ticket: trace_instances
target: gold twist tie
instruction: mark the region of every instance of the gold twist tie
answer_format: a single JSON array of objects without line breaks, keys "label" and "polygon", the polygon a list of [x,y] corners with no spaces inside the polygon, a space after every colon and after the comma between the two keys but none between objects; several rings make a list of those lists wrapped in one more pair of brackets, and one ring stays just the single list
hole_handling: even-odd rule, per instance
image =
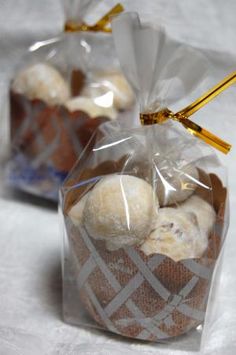
[{"label": "gold twist tie", "polygon": [[180,122],[190,133],[198,137],[204,141],[225,154],[229,152],[232,146],[228,143],[222,140],[210,132],[191,121],[188,117],[192,115],[212,100],[229,87],[236,82],[236,71],[228,76],[223,80],[199,98],[191,104],[186,107],[178,112],[174,113],[167,108],[155,113],[141,113],[140,116],[141,123],[144,125],[149,125],[157,123],[162,123],[170,119]]},{"label": "gold twist tie", "polygon": [[66,32],[102,32],[111,33],[112,31],[110,27],[107,27],[110,23],[112,17],[124,11],[124,7],[120,4],[118,4],[115,6],[99,20],[96,24],[92,25],[89,25],[85,23],[79,24],[73,21],[68,21],[65,23],[64,30]]}]

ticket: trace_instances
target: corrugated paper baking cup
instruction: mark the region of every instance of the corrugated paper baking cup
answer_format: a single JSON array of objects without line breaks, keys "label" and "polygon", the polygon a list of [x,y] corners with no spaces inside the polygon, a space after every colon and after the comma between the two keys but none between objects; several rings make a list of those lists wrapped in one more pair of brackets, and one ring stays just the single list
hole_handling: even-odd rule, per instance
[{"label": "corrugated paper baking cup", "polygon": [[64,106],[50,106],[41,100],[37,99],[31,100],[20,94],[15,93],[11,91],[10,96],[11,139],[12,141],[12,159],[8,167],[8,180],[14,186],[29,192],[57,200],[58,198],[58,191],[60,186],[84,148],[92,137],[94,132],[99,125],[109,120],[107,117],[96,117],[92,119],[85,112],[78,110],[71,112]]}]

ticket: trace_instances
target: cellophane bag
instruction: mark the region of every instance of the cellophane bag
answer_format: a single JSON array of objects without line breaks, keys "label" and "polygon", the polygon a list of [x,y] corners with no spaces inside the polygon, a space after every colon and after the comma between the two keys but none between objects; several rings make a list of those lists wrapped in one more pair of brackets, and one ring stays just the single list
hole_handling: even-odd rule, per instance
[{"label": "cellophane bag", "polygon": [[[63,310],[65,322],[102,329],[130,338],[164,343],[182,340],[200,341],[210,293],[229,222],[228,196],[225,170],[212,147],[192,135],[178,123],[169,120],[162,124],[120,130],[108,123],[104,125],[106,132],[105,137],[98,139],[91,150],[88,146],[60,189],[60,209],[64,237],[63,260]],[[171,108],[194,95],[206,76],[205,60],[195,50],[169,39],[163,30],[140,25],[137,15],[124,13],[113,21],[113,32],[119,57],[125,73],[138,97],[141,112],[156,112],[165,107]]]},{"label": "cellophane bag", "polygon": [[58,189],[97,127],[104,122],[117,119],[127,125],[127,114],[134,108],[134,97],[130,87],[121,73],[116,55],[112,38],[110,33],[100,31],[80,30],[86,18],[96,11],[97,1],[77,0],[75,1],[65,1],[65,9],[68,31],[63,33],[58,37],[35,43],[31,46],[19,65],[16,69],[11,81],[9,92],[10,98],[11,154],[10,161],[7,167],[7,181],[12,186],[31,193],[54,200],[58,200]]}]

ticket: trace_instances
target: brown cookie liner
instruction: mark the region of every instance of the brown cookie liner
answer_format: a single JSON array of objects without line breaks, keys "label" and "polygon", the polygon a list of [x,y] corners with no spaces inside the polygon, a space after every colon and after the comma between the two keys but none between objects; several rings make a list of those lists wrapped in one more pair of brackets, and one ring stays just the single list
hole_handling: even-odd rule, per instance
[{"label": "brown cookie liner", "polygon": [[[32,162],[36,159],[44,164],[54,167],[56,171],[69,172],[70,170],[99,125],[110,120],[106,117],[98,117],[92,118],[84,112],[78,110],[71,113],[65,106],[49,106],[43,101],[38,99],[30,100],[23,95],[10,91],[10,109],[11,137],[13,149],[21,152]],[[79,91],[78,86],[76,89],[76,83],[74,83],[74,91]]]},{"label": "brown cookie liner", "polygon": [[[70,208],[89,187],[69,190],[65,196],[64,207],[69,244],[77,261],[75,269],[80,298],[90,315],[98,324],[102,328],[128,337],[145,340],[157,341],[180,335],[201,324],[204,320],[213,271],[223,242],[224,216],[227,192],[220,180],[215,174],[207,174],[203,171],[199,171],[200,175],[200,181],[212,187],[212,191],[199,187],[195,193],[213,205],[217,214],[217,220],[210,236],[207,249],[200,259],[189,259],[176,262],[169,257],[158,254],[147,256],[137,247],[124,248],[112,252],[107,250],[103,241],[98,241],[91,238],[83,228],[75,228],[66,216]],[[105,162],[93,169],[87,169],[74,178],[69,178],[66,182],[64,188],[72,186],[80,181],[84,181],[93,177],[122,171],[125,156],[116,162],[112,161]]]}]

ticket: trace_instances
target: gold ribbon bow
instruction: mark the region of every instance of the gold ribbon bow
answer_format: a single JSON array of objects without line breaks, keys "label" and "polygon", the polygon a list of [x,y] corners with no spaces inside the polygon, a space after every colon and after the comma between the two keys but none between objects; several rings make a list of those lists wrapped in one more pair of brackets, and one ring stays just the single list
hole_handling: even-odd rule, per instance
[{"label": "gold ribbon bow", "polygon": [[231,148],[231,145],[200,126],[189,119],[188,117],[192,115],[233,84],[236,83],[236,71],[228,76],[223,80],[191,104],[176,113],[174,113],[167,108],[155,113],[141,113],[140,116],[141,123],[144,125],[149,125],[157,123],[162,123],[170,119],[180,122],[190,133],[196,136],[225,154],[229,152]]},{"label": "gold ribbon bow", "polygon": [[65,23],[64,30],[66,32],[79,32],[81,31],[86,32],[90,31],[95,32],[102,32],[111,33],[111,28],[107,27],[110,23],[111,17],[116,15],[124,11],[124,7],[120,4],[118,4],[115,6],[99,20],[96,24],[92,25],[89,25],[85,23],[79,24],[73,21],[68,21]]}]

